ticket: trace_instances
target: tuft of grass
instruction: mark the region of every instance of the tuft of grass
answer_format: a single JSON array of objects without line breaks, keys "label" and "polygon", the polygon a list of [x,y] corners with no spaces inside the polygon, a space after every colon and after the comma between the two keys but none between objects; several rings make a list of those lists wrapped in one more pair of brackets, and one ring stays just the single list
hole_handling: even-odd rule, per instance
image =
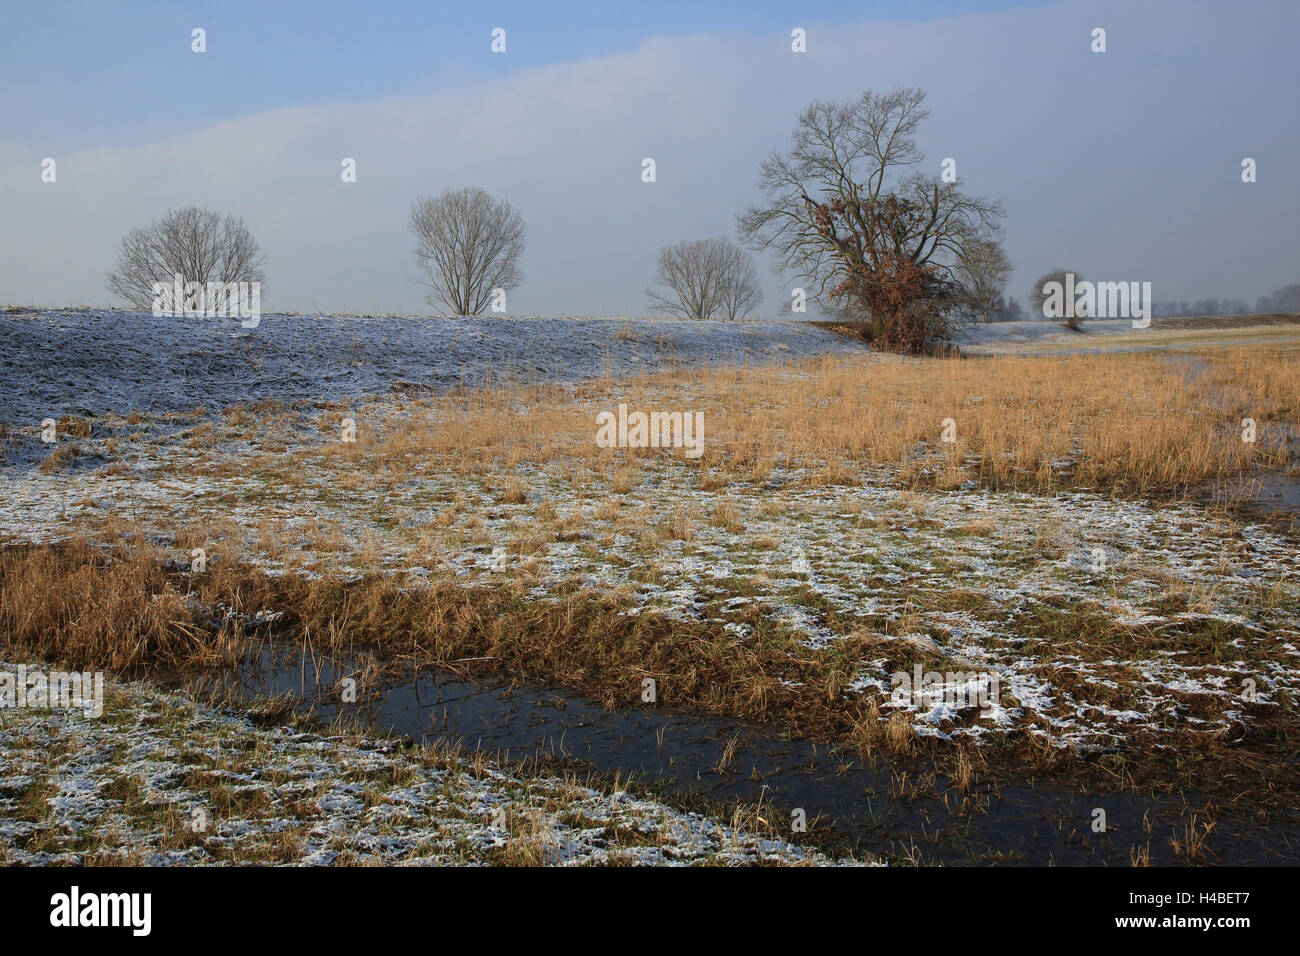
[{"label": "tuft of grass", "polygon": [[70,466],[84,454],[83,450],[79,445],[72,443],[63,443],[57,445],[43,461],[40,466],[40,471],[45,474],[50,474]]}]

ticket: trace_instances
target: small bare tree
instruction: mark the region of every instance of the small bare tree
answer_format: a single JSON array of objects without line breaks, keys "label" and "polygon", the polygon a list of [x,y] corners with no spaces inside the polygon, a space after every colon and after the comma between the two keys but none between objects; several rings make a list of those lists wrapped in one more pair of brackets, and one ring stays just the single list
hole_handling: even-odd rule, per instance
[{"label": "small bare tree", "polygon": [[984,323],[992,322],[994,315],[1003,305],[1002,300],[1004,289],[1012,271],[1011,263],[1000,243],[984,240],[977,240],[972,242],[966,258],[962,261],[960,269],[960,286],[964,291],[966,306],[974,317]]},{"label": "small bare tree", "polygon": [[417,240],[416,257],[421,268],[428,275],[431,292],[427,297],[429,305],[445,307],[454,316],[480,316],[492,301],[495,289],[508,290],[517,286],[523,278],[518,266],[524,250],[525,225],[522,218],[506,200],[497,200],[479,187],[466,187],[458,190],[449,190],[434,198],[420,197],[412,205],[408,225]]},{"label": "small bare tree", "polygon": [[647,292],[652,307],[660,308],[672,315],[693,319],[708,319],[719,313],[730,320],[745,316],[761,301],[762,295],[751,258],[732,241],[721,238],[684,242],[663,248],[659,255],[656,282]]},{"label": "small bare tree", "polygon": [[[1029,314],[1032,319],[1050,318],[1065,319],[1065,323],[1070,329],[1079,330],[1081,320],[1088,318],[1086,310],[1080,311],[1078,304],[1072,300],[1068,304],[1069,309],[1073,314],[1067,317],[1065,311],[1064,291],[1067,283],[1067,274],[1073,274],[1073,282],[1075,286],[1084,281],[1081,273],[1062,268],[1058,268],[1039,276],[1029,294]],[[1048,316],[1045,306],[1049,298],[1047,287],[1052,282],[1058,283],[1062,290],[1062,315]]]},{"label": "small bare tree", "polygon": [[[191,206],[170,211],[162,218],[142,227],[135,227],[123,238],[119,250],[117,267],[108,273],[107,289],[141,310],[150,310],[156,298],[154,285],[161,284],[170,290],[178,274],[183,284],[198,283],[206,290],[212,282],[221,301],[205,303],[208,308],[225,309],[228,284],[244,282],[265,282],[262,267],[264,259],[258,244],[242,220],[207,209]],[[199,299],[184,303],[187,308],[196,308]],[[174,303],[173,307],[179,309],[182,303]]]}]

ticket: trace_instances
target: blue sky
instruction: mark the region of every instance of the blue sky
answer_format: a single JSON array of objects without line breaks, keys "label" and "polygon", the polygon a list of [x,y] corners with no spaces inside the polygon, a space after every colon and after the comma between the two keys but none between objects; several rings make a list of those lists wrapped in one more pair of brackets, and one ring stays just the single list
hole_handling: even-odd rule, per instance
[{"label": "blue sky", "polygon": [[[634,50],[647,37],[711,33],[782,40],[793,25],[856,23],[869,19],[922,20],[955,14],[1031,6],[1031,1],[959,0],[819,3],[659,0],[567,3],[511,2],[268,2],[14,2],[6,0],[0,42],[0,127],[7,139],[50,150],[133,144],[201,128],[217,121],[280,107],[363,101],[388,94],[415,94],[503,76],[534,67]],[[190,49],[190,31],[196,26],[208,31],[208,54],[196,60]],[[488,56],[491,29],[506,28],[508,56]]]},{"label": "blue sky", "polygon": [[[244,216],[267,254],[266,309],[425,311],[404,216],[413,197],[473,183],[511,200],[529,224],[524,283],[511,297],[510,312],[640,314],[662,244],[735,232],[735,216],[756,200],[757,165],[771,150],[786,147],[796,114],[814,98],[848,100],[865,90],[918,85],[930,93],[920,141],[930,165],[952,155],[967,189],[1007,204],[1006,246],[1017,270],[1009,291],[1021,299],[1039,273],[1063,265],[1096,279],[1152,281],[1155,299],[1254,298],[1300,278],[1296,46],[1300,44],[1300,5],[1290,0],[1063,0],[1059,2],[813,3],[369,3],[5,3],[0,19],[0,303],[107,304],[104,280],[123,232],[181,205],[197,203]],[[765,288],[764,314],[775,314],[791,285],[760,256]],[[1257,158],[1260,181],[1242,185],[1237,171],[1242,157]],[[808,53],[792,55],[788,35],[795,25],[808,30]],[[640,160],[649,155],[658,162],[658,183],[640,183]],[[340,184],[340,158],[357,158],[358,182]],[[1109,30],[1105,55],[1087,49],[1095,25]],[[489,52],[491,28],[507,29],[507,54]],[[39,182],[43,157],[58,160],[57,184]],[[190,30],[207,30],[207,53],[190,52]]]}]

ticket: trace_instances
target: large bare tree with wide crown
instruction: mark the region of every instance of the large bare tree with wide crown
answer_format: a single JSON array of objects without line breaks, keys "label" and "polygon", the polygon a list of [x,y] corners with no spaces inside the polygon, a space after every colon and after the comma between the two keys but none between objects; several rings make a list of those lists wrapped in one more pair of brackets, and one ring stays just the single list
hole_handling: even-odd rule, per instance
[{"label": "large bare tree with wide crown", "polygon": [[999,242],[1002,204],[966,194],[956,179],[948,182],[919,168],[924,158],[913,137],[926,115],[922,90],[901,88],[882,95],[868,91],[846,104],[817,100],[799,116],[789,153],[773,153],[760,167],[759,185],[767,200],[739,217],[738,235],[751,247],[772,252],[783,270],[805,284],[808,297],[830,311],[857,315],[865,335],[882,348],[919,352],[930,351],[950,339],[956,324],[970,317],[970,277],[986,265],[1002,261],[988,247]]}]

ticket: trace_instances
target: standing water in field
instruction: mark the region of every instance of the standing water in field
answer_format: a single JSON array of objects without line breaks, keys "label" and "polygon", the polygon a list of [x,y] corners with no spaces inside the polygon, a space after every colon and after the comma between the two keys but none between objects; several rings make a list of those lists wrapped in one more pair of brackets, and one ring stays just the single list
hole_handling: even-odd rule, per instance
[{"label": "standing water in field", "polygon": [[[869,764],[852,751],[789,738],[778,729],[665,709],[607,710],[566,689],[513,685],[502,681],[392,668],[354,704],[339,703],[338,683],[360,673],[361,661],[329,661],[295,647],[266,643],[244,658],[239,670],[214,679],[203,689],[233,698],[289,695],[296,710],[329,720],[345,712],[371,732],[397,734],[417,742],[447,742],[509,761],[535,761],[654,786],[665,799],[701,797],[715,804],[763,804],[780,832],[801,810],[812,831],[827,832],[833,848],[928,863],[1131,864],[1133,849],[1149,847],[1150,864],[1178,864],[1168,838],[1181,834],[1187,819],[1183,812],[1197,798],[1189,793],[1155,801],[1121,791],[1088,795],[1057,782],[989,788],[979,783],[967,792],[915,762],[894,768],[882,759]],[[1262,820],[1220,812],[1205,861],[1229,865],[1293,865],[1299,861],[1300,818]],[[1106,809],[1107,833],[1092,832],[1098,806]],[[966,800],[970,813],[958,814]]]}]

